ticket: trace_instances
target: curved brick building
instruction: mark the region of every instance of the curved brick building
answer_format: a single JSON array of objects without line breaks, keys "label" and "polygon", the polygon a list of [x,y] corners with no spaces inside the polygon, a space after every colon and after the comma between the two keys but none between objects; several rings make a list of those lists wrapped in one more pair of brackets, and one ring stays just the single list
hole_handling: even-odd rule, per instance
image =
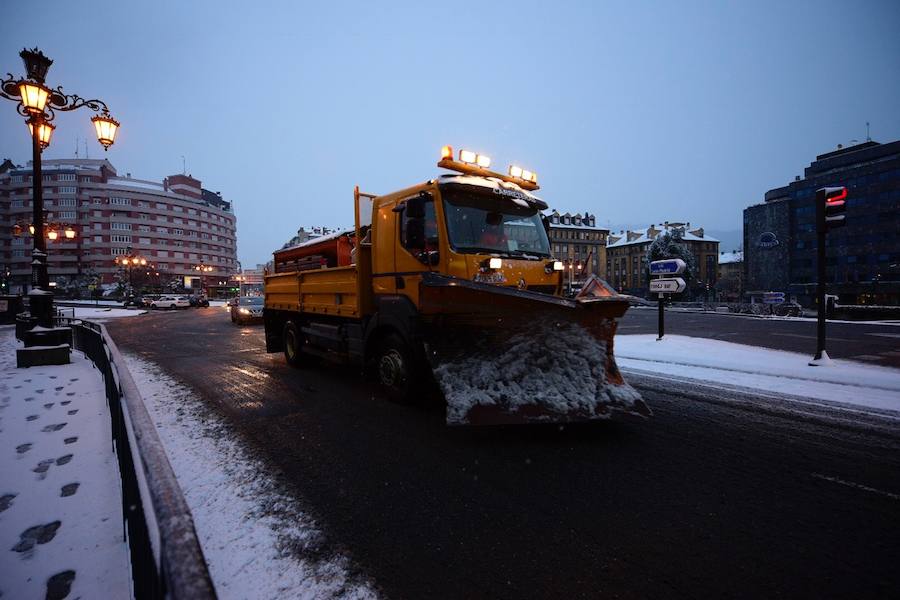
[{"label": "curved brick building", "polygon": [[[128,248],[146,258],[165,279],[179,278],[196,288],[199,282],[195,267],[202,264],[213,268],[204,274],[210,281],[225,280],[238,271],[236,248],[236,222],[231,203],[222,199],[220,194],[202,188],[200,181],[188,175],[171,175],[159,183],[120,175],[107,159],[75,159],[43,160],[44,203],[47,222],[71,223],[78,234],[74,240],[57,239],[48,243],[50,276],[52,281],[62,276],[75,277],[89,271],[96,273],[103,283],[113,283],[117,269],[115,257],[128,253]],[[32,197],[31,166],[18,167],[7,161],[0,170],[0,261],[9,272],[9,290],[14,292],[27,290],[30,280],[32,239],[28,236],[12,236],[15,223],[30,223],[32,219]]]}]

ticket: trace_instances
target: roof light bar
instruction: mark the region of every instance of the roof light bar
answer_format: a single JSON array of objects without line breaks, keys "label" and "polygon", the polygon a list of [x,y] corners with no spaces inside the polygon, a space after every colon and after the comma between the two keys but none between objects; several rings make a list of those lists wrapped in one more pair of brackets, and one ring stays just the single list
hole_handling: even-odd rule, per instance
[{"label": "roof light bar", "polygon": [[510,165],[509,170],[509,175],[514,178],[519,179],[533,183],[537,183],[537,176],[535,172],[519,167],[515,165]]}]

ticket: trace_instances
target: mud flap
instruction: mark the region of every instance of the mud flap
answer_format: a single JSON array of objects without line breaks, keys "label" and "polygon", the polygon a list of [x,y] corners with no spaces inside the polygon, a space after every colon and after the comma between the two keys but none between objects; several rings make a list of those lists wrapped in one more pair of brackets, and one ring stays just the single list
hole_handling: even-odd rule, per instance
[{"label": "mud flap", "polygon": [[611,418],[617,412],[648,416],[652,414],[636,390],[624,381],[613,357],[613,342],[617,318],[627,310],[627,300],[614,292],[604,296],[572,300],[537,293],[431,275],[422,279],[420,298],[423,313],[432,315],[424,330],[427,356],[447,403],[447,423],[453,425],[472,425],[540,422],[560,423]]}]

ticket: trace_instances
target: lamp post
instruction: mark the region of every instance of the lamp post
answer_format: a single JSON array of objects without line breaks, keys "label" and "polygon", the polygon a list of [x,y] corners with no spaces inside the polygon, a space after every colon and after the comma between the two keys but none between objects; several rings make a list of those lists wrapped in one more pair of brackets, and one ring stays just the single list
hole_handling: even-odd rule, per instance
[{"label": "lamp post", "polygon": [[36,319],[36,324],[48,328],[52,327],[53,308],[47,268],[47,254],[43,210],[41,153],[49,145],[55,126],[52,122],[56,111],[71,111],[86,107],[98,113],[92,119],[99,141],[106,149],[113,144],[120,123],[112,118],[105,103],[97,99],[86,100],[75,94],[66,94],[61,86],[52,89],[45,84],[46,74],[53,61],[36,48],[29,50],[24,48],[20,54],[26,69],[26,78],[17,78],[10,74],[0,82],[0,96],[18,103],[17,110],[26,120],[32,142],[33,224],[34,230],[33,237],[31,290],[29,292],[31,317]]},{"label": "lamp post", "polygon": [[[143,257],[134,253],[133,252],[130,246],[126,248],[126,254],[124,255],[117,256],[115,260],[116,265],[126,269],[128,284],[128,294],[133,294],[132,270],[136,267],[147,267],[148,261]],[[152,263],[149,268],[153,268]]]},{"label": "lamp post", "polygon": [[[200,291],[202,295],[204,293],[205,281],[205,273],[211,272],[215,269],[211,266],[202,263],[193,267],[196,271],[200,272]],[[210,295],[206,293],[207,297]]]}]

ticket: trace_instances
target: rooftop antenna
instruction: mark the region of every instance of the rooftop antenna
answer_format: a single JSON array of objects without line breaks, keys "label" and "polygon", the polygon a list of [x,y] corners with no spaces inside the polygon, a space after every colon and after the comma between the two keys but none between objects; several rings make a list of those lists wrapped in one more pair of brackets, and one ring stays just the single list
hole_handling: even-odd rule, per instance
[{"label": "rooftop antenna", "polygon": [[87,141],[86,139],[84,140],[85,144],[85,156],[88,160],[90,158],[89,155],[89,147],[87,143]]},{"label": "rooftop antenna", "polygon": [[185,156],[183,155],[180,157],[182,158],[183,168],[182,174],[185,175],[186,173],[186,167]]},{"label": "rooftop antenna", "polygon": [[79,157],[79,140],[78,136],[75,136],[75,151],[74,155],[76,159]]},{"label": "rooftop antenna", "polygon": [[866,124],[866,128],[867,132],[866,139],[867,141],[871,141],[870,130],[870,124],[867,120]]}]

